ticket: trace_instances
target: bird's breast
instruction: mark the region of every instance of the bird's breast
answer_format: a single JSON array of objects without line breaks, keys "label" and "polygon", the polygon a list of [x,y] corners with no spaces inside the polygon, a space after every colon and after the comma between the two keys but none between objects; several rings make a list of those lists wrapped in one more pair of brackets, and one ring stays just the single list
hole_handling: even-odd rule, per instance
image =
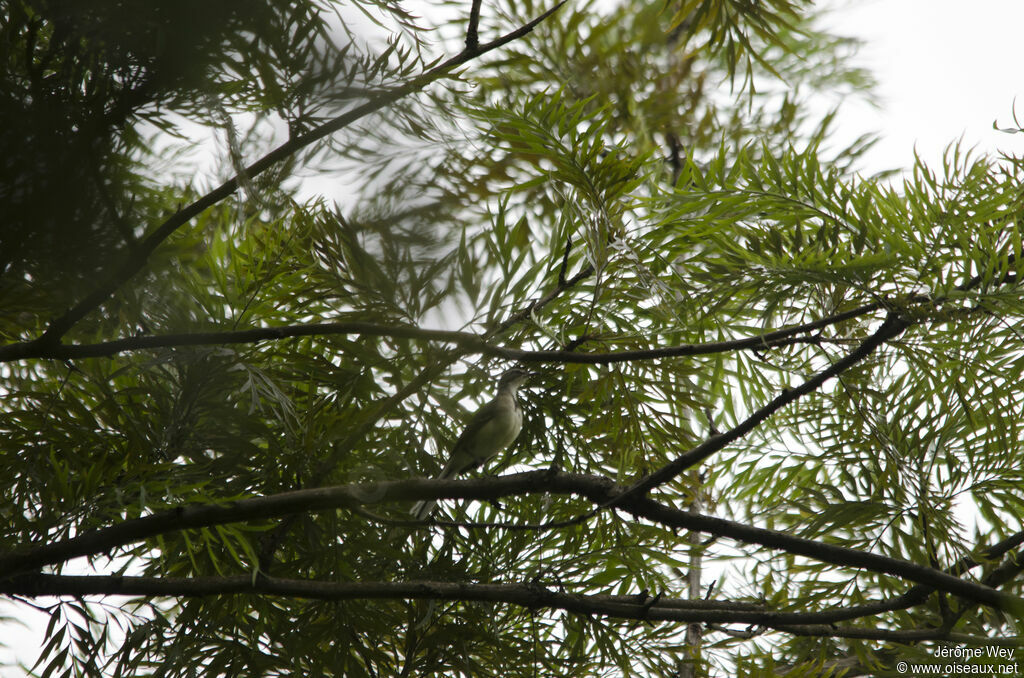
[{"label": "bird's breast", "polygon": [[480,433],[483,441],[487,441],[486,446],[492,448],[492,454],[496,454],[513,443],[520,432],[522,425],[522,410],[514,398],[508,398],[512,402],[502,403],[497,409],[496,414],[483,428]]}]

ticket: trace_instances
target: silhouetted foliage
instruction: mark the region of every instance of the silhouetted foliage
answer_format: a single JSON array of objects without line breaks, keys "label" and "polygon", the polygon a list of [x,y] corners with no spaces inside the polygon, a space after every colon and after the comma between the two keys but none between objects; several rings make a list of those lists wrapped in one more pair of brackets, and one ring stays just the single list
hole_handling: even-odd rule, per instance
[{"label": "silhouetted foliage", "polygon": [[[16,612],[34,601],[51,615],[36,675],[830,676],[884,673],[902,658],[930,660],[935,642],[1015,644],[1020,601],[1021,487],[1021,159],[972,157],[953,146],[939,171],[916,163],[902,185],[854,173],[867,138],[846,149],[831,145],[834,116],[819,100],[869,94],[871,77],[847,64],[854,43],[818,32],[804,2],[717,0],[612,5],[493,3],[167,2],[17,0],[4,5],[0,203],[0,589]],[[485,474],[432,482],[469,413],[493,394],[494,376],[517,361],[543,373],[523,397],[527,421],[516,445]],[[418,499],[441,499],[427,523],[410,520],[409,507]]]}]

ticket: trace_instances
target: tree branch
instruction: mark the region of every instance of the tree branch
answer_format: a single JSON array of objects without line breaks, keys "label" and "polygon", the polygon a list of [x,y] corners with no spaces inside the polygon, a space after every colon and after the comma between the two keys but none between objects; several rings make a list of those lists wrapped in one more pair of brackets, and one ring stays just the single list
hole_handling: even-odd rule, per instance
[{"label": "tree branch", "polygon": [[[244,575],[188,578],[91,575],[85,576],[25,574],[0,582],[0,592],[20,596],[78,596],[91,595],[162,596],[182,598],[227,595],[270,595],[301,599],[330,600],[362,599],[472,601],[512,604],[531,609],[559,609],[577,614],[652,621],[715,624],[751,624],[801,636],[825,636],[900,641],[950,639],[953,634],[937,629],[891,631],[874,628],[838,627],[822,622],[830,617],[830,612],[782,612],[766,609],[763,605],[741,602],[696,600],[638,595],[588,595],[563,592],[563,584],[549,586],[535,582],[527,584],[423,581],[393,582],[340,582]],[[1018,638],[992,640],[1011,646],[1022,643]],[[956,634],[961,642],[970,642],[970,636]]]},{"label": "tree branch", "polygon": [[[423,369],[409,382],[394,393],[376,402],[367,414],[337,446],[337,452],[319,463],[315,476],[319,478],[329,471],[337,454],[346,454],[356,442],[372,429],[381,418],[447,368],[459,357],[451,354],[444,359],[433,362]],[[570,279],[564,280],[565,260],[563,264],[556,286],[541,298],[532,300],[525,308],[511,315],[496,328],[491,329],[481,337],[469,335],[486,346],[486,340],[502,333],[511,327],[529,317],[531,313],[543,307],[586,278],[593,274],[593,268],[588,265]],[[274,532],[267,542],[268,548],[290,525],[284,521]],[[268,550],[262,549],[264,563],[269,563],[273,549]]]},{"label": "tree branch", "polygon": [[472,0],[468,25],[465,38],[466,50],[476,49],[479,43],[479,39],[478,30],[482,0]]},{"label": "tree branch", "polygon": [[672,528],[698,531],[786,552],[845,567],[862,568],[907,579],[1006,611],[1024,612],[1024,599],[924,566],[856,549],[823,543],[741,523],[677,509],[643,496],[624,497],[612,480],[598,476],[537,471],[504,476],[467,480],[438,480],[412,479],[309,489],[235,501],[220,505],[188,505],[90,532],[23,552],[0,555],[0,580],[78,557],[107,553],[116,548],[169,532],[234,522],[274,518],[296,513],[327,510],[401,501],[447,498],[490,500],[512,495],[544,493],[581,495],[600,505],[617,499],[618,509]]},{"label": "tree branch", "polygon": [[[391,582],[334,582],[245,575],[220,577],[175,578],[171,577],[83,576],[29,574],[0,582],[0,592],[30,596],[53,595],[88,595],[92,594],[190,597],[239,594],[260,594],[324,600],[365,599],[416,599],[462,601],[485,601],[517,604],[530,608],[557,608],[581,614],[600,614],[625,618],[664,621],[717,621],[723,623],[759,623],[779,616],[756,604],[662,598],[656,601],[633,595],[580,595],[553,590],[539,583],[519,584],[492,584],[428,581]],[[785,613],[778,618],[797,620],[805,616],[799,613]]]},{"label": "tree branch", "polygon": [[781,408],[816,390],[823,384],[869,356],[880,346],[901,334],[912,322],[891,311],[880,327],[854,350],[846,356],[793,389],[786,389],[767,404],[760,408],[739,424],[726,432],[712,435],[699,445],[680,455],[672,461],[637,481],[617,498],[612,498],[605,506],[616,506],[628,498],[645,494],[655,487],[669,482],[687,469],[696,465],[753,430]]},{"label": "tree branch", "polygon": [[[711,354],[740,350],[761,350],[801,343],[816,343],[817,339],[797,336],[867,314],[877,309],[877,304],[869,304],[808,323],[744,339],[671,346],[653,349],[592,353],[556,350],[531,351],[498,346],[488,343],[486,337],[468,332],[428,329],[404,325],[388,325],[364,322],[317,323],[221,332],[178,333],[132,337],[91,344],[41,344],[35,341],[21,342],[0,347],[0,362],[28,359],[54,359],[65,360],[106,357],[125,352],[187,346],[243,344],[297,337],[343,335],[375,336],[424,340],[458,345],[467,352],[524,362],[603,364]],[[578,276],[559,284],[561,290],[579,280]],[[530,304],[530,312],[541,306],[546,296]],[[514,323],[504,322],[500,331]]]},{"label": "tree branch", "polygon": [[[984,560],[994,560],[1002,558],[1010,551],[1024,544],[1024,531],[1019,531],[993,545],[982,549],[979,557]],[[922,602],[933,592],[933,588],[919,583],[892,601],[895,602],[907,602],[908,606]],[[981,564],[981,560],[969,555],[960,558],[948,571],[951,575],[958,576]],[[1006,582],[994,582],[990,577],[983,580],[986,585],[994,587]]]},{"label": "tree branch", "polygon": [[[560,8],[565,0],[535,19],[515,30],[488,43],[466,47],[458,54],[404,84],[377,94],[364,103],[304,134],[291,138],[245,168],[244,175],[250,180],[305,147],[348,126],[355,121],[381,109],[445,76],[453,70],[486,53],[503,46],[528,34],[541,22]],[[61,316],[53,320],[42,334],[32,342],[44,346],[55,344],[79,321],[106,301],[119,288],[145,267],[149,257],[161,243],[183,225],[207,209],[235,192],[239,186],[239,176],[236,175],[189,205],[176,211],[133,249],[131,254],[110,278]]]}]

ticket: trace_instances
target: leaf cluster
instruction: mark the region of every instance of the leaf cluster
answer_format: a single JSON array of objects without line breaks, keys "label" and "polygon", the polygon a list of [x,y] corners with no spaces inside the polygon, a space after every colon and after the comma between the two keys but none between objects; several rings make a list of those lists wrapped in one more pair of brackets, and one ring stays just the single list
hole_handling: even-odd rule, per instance
[{"label": "leaf cluster", "polygon": [[[392,3],[356,3],[360,18],[330,3],[153,3],[134,13],[109,0],[75,4],[20,0],[3,15],[3,97],[18,134],[4,135],[13,215],[0,240],[0,356],[19,356],[0,365],[0,557],[15,557],[146,518],[311,490],[434,475],[470,413],[493,395],[493,379],[514,355],[543,372],[524,397],[524,432],[489,471],[567,469],[607,488],[607,497],[533,492],[492,501],[444,500],[433,524],[410,524],[407,507],[424,488],[339,506],[156,531],[45,569],[44,574],[109,573],[154,585],[208,584],[204,594],[54,604],[38,668],[43,675],[680,675],[688,668],[751,675],[827,675],[838,666],[891,664],[908,642],[1015,633],[1012,613],[920,585],[903,566],[992,585],[1008,598],[1019,595],[1020,467],[1021,161],[972,157],[953,147],[939,170],[917,163],[902,185],[850,172],[863,146],[823,151],[833,117],[810,122],[805,97],[828,86],[861,87],[867,80],[842,60],[849,43],[818,34],[799,2],[685,1],[675,15],[659,3],[627,2],[602,12],[570,3],[533,26],[545,9],[530,2],[443,7],[460,15],[436,33],[468,38],[452,60],[440,62],[430,26]],[[166,134],[187,142],[184,119],[224,138],[219,171],[233,177],[211,192],[183,172],[153,172]],[[744,542],[709,537],[625,510],[627,498],[690,514],[730,517],[729,534],[757,534]],[[329,171],[348,191],[333,204],[284,179],[299,166]],[[330,595],[317,584],[410,584],[416,594]],[[658,612],[699,609],[705,626],[622,614],[626,601]],[[888,558],[889,568],[855,568],[828,548]],[[602,614],[549,604],[551,590],[604,606]],[[754,625],[706,621],[730,607],[762,618]],[[303,582],[306,596],[260,593],[266,582]],[[0,587],[14,591],[38,572],[0,572]],[[532,596],[486,598],[487,587],[534,587]],[[117,350],[60,361],[61,349],[109,346]],[[279,333],[254,340],[230,334],[251,328]],[[982,517],[970,525],[959,510],[967,504]],[[788,613],[809,614],[800,624],[777,621]],[[483,52],[497,34],[517,38]]]}]

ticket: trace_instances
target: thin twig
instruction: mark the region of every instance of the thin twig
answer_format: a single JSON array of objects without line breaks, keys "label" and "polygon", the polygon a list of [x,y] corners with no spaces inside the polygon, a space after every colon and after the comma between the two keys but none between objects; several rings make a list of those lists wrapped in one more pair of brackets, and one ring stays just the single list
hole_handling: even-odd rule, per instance
[{"label": "thin twig", "polygon": [[[20,342],[0,347],[0,362],[28,359],[59,359],[64,360],[107,357],[124,352],[190,346],[243,344],[297,337],[343,335],[382,336],[455,344],[463,349],[463,354],[476,353],[520,362],[552,363],[606,364],[772,348],[798,343],[820,343],[819,337],[798,337],[834,324],[862,316],[878,308],[877,304],[868,304],[809,323],[782,329],[749,338],[647,349],[599,353],[578,352],[573,350],[546,350],[532,351],[497,346],[487,342],[487,338],[504,331],[525,317],[524,312],[515,313],[497,329],[482,335],[458,331],[428,329],[407,325],[388,325],[365,322],[316,323],[220,332],[203,332],[137,336],[90,344],[42,344],[37,341]],[[556,287],[555,292],[528,304],[529,312],[534,312],[581,278],[577,276]]]}]

